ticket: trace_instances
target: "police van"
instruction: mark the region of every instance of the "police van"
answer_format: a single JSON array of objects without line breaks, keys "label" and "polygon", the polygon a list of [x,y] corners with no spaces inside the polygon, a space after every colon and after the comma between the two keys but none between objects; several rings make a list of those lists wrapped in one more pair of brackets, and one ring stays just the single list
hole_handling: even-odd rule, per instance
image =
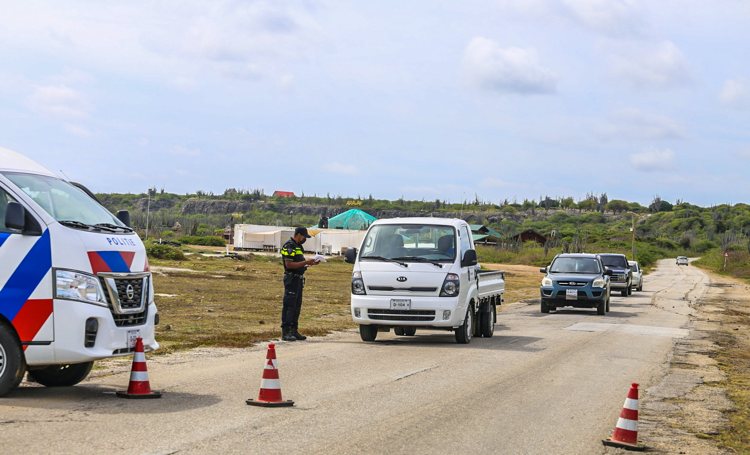
[{"label": "police van", "polygon": [[86,378],[95,360],[133,353],[136,338],[141,337],[147,351],[159,348],[154,335],[158,317],[145,247],[129,224],[129,214],[125,211],[113,215],[82,185],[70,182],[20,154],[0,147],[0,397],[18,386],[27,370],[29,380],[48,386],[71,386]]}]

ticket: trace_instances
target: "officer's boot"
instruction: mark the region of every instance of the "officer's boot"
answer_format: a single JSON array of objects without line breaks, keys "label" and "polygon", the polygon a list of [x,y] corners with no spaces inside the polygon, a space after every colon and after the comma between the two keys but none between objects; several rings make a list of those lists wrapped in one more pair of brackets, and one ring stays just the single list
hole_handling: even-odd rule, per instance
[{"label": "officer's boot", "polygon": [[286,328],[282,328],[282,340],[285,341],[297,341],[297,339],[294,335],[292,331],[292,329]]},{"label": "officer's boot", "polygon": [[298,340],[306,340],[307,338],[307,337],[299,333],[297,328],[295,327],[294,327],[291,332],[294,337]]}]

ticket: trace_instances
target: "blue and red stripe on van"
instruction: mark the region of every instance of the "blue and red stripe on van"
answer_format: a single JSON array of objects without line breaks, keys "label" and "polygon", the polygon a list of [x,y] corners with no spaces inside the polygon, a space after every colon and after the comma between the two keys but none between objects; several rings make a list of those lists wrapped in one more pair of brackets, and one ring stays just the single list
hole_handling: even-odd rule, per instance
[{"label": "blue and red stripe on van", "polygon": [[93,274],[112,272],[113,273],[130,273],[135,253],[122,251],[89,251],[88,256]]},{"label": "blue and red stripe on van", "polygon": [[0,247],[2,247],[3,243],[7,240],[10,235],[9,233],[0,233]]}]

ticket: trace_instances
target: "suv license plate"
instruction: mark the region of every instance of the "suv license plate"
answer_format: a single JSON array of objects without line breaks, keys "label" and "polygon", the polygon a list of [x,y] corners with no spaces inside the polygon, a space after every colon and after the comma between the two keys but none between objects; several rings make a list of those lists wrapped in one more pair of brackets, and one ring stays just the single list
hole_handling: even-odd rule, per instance
[{"label": "suv license plate", "polygon": [[141,337],[140,332],[140,330],[128,330],[127,333],[127,343],[128,341],[127,347],[130,348],[135,348],[137,338]]},{"label": "suv license plate", "polygon": [[391,299],[390,304],[390,308],[394,310],[410,310],[411,308],[411,300],[409,299]]},{"label": "suv license plate", "polygon": [[578,295],[578,291],[575,289],[569,289],[567,290],[566,291],[566,300],[577,300]]}]

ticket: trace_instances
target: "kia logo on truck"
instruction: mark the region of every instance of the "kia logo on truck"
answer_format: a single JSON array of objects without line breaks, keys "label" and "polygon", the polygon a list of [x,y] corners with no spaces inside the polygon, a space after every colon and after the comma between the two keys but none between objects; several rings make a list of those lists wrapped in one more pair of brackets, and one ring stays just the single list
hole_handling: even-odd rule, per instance
[{"label": "kia logo on truck", "polygon": [[403,276],[399,276],[398,278],[397,276],[397,281],[399,282],[403,282],[407,281],[407,277]]}]

